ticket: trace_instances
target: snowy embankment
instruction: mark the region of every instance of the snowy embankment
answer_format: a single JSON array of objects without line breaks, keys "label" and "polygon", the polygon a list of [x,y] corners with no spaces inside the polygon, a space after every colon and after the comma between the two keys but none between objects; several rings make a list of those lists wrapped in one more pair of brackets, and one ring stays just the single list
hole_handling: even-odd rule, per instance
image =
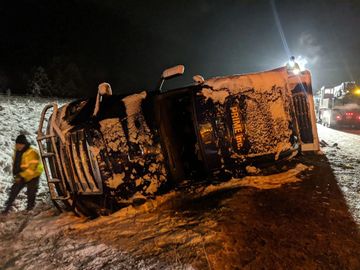
[{"label": "snowy embankment", "polygon": [[[2,208],[8,197],[9,191],[13,181],[12,172],[12,159],[16,137],[21,133],[26,135],[31,144],[37,147],[36,134],[38,128],[41,112],[45,105],[58,100],[47,98],[20,97],[0,95],[0,205]],[[37,198],[37,203],[48,202],[48,189],[44,174],[42,175]],[[23,210],[26,206],[26,188],[19,195],[14,204],[14,211]],[[61,103],[65,101],[60,101]]]}]

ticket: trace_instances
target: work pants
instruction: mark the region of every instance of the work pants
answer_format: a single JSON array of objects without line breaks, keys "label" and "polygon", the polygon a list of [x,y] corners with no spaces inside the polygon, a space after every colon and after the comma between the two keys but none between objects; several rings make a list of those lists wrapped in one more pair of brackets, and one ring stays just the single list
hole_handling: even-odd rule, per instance
[{"label": "work pants", "polygon": [[6,203],[6,207],[3,212],[8,212],[10,209],[14,201],[21,190],[26,186],[27,186],[27,210],[30,210],[34,208],[35,204],[36,195],[38,188],[39,181],[39,177],[35,177],[37,178],[32,179],[29,181],[25,182],[25,180],[23,179],[19,180],[21,181],[16,182],[12,185],[9,197]]}]

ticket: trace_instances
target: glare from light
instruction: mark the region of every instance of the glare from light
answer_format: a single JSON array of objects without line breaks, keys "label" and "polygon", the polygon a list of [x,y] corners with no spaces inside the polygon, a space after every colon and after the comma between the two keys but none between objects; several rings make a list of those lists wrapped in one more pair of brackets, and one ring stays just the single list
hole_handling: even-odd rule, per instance
[{"label": "glare from light", "polygon": [[308,59],[307,61],[306,57],[304,57],[300,55],[297,58],[296,56],[295,62],[298,63],[299,66],[301,71],[304,71],[306,68],[307,63],[308,65]]},{"label": "glare from light", "polygon": [[296,68],[292,70],[293,74],[298,75],[300,73],[300,69]]},{"label": "glare from light", "polygon": [[306,57],[300,55],[295,57],[295,61],[293,61],[291,60],[285,63],[284,64],[284,65],[288,65],[291,69],[292,68],[296,65],[294,64],[297,63],[300,69],[300,71],[302,71],[306,70],[306,65],[307,65],[309,61],[306,58]]},{"label": "glare from light", "polygon": [[358,88],[354,90],[354,94],[359,95],[360,95],[360,88]]}]

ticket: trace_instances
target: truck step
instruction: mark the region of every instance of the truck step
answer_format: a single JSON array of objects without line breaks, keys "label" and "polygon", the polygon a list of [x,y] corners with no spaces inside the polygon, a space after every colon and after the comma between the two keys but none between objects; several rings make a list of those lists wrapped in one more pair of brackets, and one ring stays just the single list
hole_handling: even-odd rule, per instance
[{"label": "truck step", "polygon": [[53,135],[47,134],[49,135],[38,136],[37,139],[39,141],[48,139],[52,139],[51,138],[56,136],[57,135]]},{"label": "truck step", "polygon": [[50,183],[59,183],[62,181],[59,179],[53,178],[47,181]]},{"label": "truck step", "polygon": [[49,152],[45,153],[42,153],[42,155],[44,158],[48,158],[49,157],[55,156],[55,153]]}]

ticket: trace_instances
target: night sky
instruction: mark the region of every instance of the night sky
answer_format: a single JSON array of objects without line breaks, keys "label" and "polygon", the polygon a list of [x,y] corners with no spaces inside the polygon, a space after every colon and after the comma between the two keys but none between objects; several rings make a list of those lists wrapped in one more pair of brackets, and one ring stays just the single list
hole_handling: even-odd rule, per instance
[{"label": "night sky", "polygon": [[43,66],[51,78],[56,72],[59,65],[71,63],[78,68],[77,75],[81,77],[78,95],[95,95],[98,83],[105,81],[110,83],[115,93],[127,93],[142,90],[150,90],[155,87],[164,68],[179,64],[185,64],[185,75],[167,84],[168,88],[192,83],[192,76],[199,74],[206,78],[214,76],[253,72],[274,68],[284,64],[291,54],[308,62],[306,66],[313,74],[313,87],[317,89],[323,85],[333,85],[350,80],[360,81],[360,1],[332,0],[314,1],[240,1],[215,1],[203,0],[185,1],[77,0],[13,0],[1,2],[0,11],[0,79],[3,87],[9,87],[15,91],[23,90],[34,66]]}]

